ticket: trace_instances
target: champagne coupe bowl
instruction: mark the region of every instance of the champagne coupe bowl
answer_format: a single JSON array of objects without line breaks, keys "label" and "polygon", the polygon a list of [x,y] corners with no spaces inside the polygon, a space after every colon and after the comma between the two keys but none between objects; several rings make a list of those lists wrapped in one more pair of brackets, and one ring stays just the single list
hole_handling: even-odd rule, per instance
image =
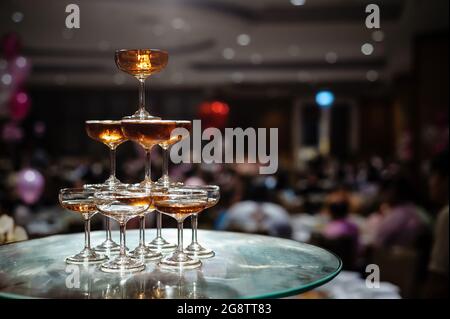
[{"label": "champagne coupe bowl", "polygon": [[122,183],[116,178],[116,158],[115,154],[116,148],[121,144],[128,140],[123,134],[120,121],[100,120],[89,120],[85,122],[85,127],[87,134],[90,138],[94,140],[102,143],[107,146],[110,150],[110,177],[103,183],[107,186],[112,188]]},{"label": "champagne coupe bowl", "polygon": [[124,118],[121,122],[122,131],[126,138],[138,144],[144,148],[146,154],[145,171],[145,178],[141,185],[142,187],[150,189],[154,186],[154,184],[151,179],[151,151],[153,147],[170,139],[172,130],[176,128],[176,121],[166,120],[130,119]]},{"label": "champagne coupe bowl", "polygon": [[97,213],[96,205],[95,204],[94,191],[92,190],[81,188],[66,188],[60,190],[58,198],[61,205],[64,208],[80,214],[84,218],[85,242],[84,249],[78,254],[66,258],[66,263],[71,264],[75,264],[98,263],[106,261],[107,257],[96,252],[90,247],[90,223],[91,217]]},{"label": "champagne coupe bowl", "polygon": [[159,119],[159,118],[151,115],[145,108],[145,81],[147,77],[163,70],[166,66],[168,62],[168,53],[164,51],[155,49],[120,49],[115,52],[115,61],[117,66],[120,70],[133,76],[139,81],[139,104],[137,112],[127,118],[150,119]]},{"label": "champagne coupe bowl", "polygon": [[173,270],[194,269],[199,267],[203,264],[197,259],[193,259],[186,254],[183,249],[183,223],[186,218],[191,215],[200,213],[207,205],[207,194],[205,191],[197,190],[182,190],[173,191],[171,189],[159,192],[154,192],[152,196],[153,200],[153,204],[157,210],[175,219],[176,219],[178,227],[178,245],[176,250],[169,256],[162,259],[158,264],[160,268],[164,269]]},{"label": "champagne coupe bowl", "polygon": [[120,249],[119,254],[114,260],[101,264],[101,270],[105,272],[117,272],[124,273],[141,271],[145,269],[145,266],[141,260],[131,258],[126,251],[126,224],[131,219],[142,215],[151,207],[151,199],[148,193],[137,190],[128,189],[124,190],[100,191],[95,193],[96,205],[100,213],[106,216],[114,219],[119,223],[120,229]]}]

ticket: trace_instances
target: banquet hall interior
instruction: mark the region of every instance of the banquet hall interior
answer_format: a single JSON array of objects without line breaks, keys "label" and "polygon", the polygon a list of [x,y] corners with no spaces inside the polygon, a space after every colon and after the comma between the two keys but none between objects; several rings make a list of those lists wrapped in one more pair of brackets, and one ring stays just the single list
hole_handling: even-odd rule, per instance
[{"label": "banquet hall interior", "polygon": [[[207,163],[201,160],[168,165],[172,180],[194,185],[217,184],[221,187],[220,202],[199,218],[199,228],[274,236],[312,244],[328,249],[343,260],[343,271],[330,283],[292,298],[427,298],[448,296],[448,106],[449,102],[448,25],[449,4],[447,0],[391,0],[387,1],[341,0],[79,0],[75,2],[50,0],[1,0],[0,10],[0,245],[59,234],[77,233],[83,230],[82,220],[58,205],[58,189],[102,182],[109,176],[108,148],[86,136],[84,121],[95,119],[117,120],[136,111],[138,97],[137,81],[117,68],[114,62],[114,50],[125,48],[157,48],[169,52],[169,62],[163,71],[148,78],[146,93],[146,106],[156,116],[180,120],[201,120],[201,129],[250,128],[277,128],[277,171],[272,174],[261,174],[260,168],[268,163],[253,163],[246,158],[243,163]],[[124,183],[136,183],[144,177],[145,153],[131,141],[117,147],[117,177]],[[152,177],[155,181],[162,175],[162,148],[154,147],[152,151]],[[379,289],[368,289],[365,279],[370,273],[370,264],[379,266],[381,280]],[[76,2],[80,14],[79,27],[68,28],[66,6]],[[99,215],[92,219],[92,230],[102,230],[105,222]],[[371,3],[379,8],[379,25],[367,10]],[[164,227],[176,228],[174,220],[163,218]],[[132,219],[127,228],[139,228],[139,222]],[[148,216],[148,228],[156,225],[153,216]]]}]

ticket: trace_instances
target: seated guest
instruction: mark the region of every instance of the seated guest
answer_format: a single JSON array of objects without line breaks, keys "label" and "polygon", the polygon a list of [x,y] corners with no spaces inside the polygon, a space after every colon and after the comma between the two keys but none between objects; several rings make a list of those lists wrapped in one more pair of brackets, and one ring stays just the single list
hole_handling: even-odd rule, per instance
[{"label": "seated guest", "polygon": [[413,193],[410,184],[407,179],[401,176],[395,176],[383,181],[381,188],[381,197],[382,203],[380,207],[380,218],[378,227],[375,232],[373,245],[378,248],[390,248],[396,246],[413,249],[418,249],[424,247],[424,241],[428,241],[428,236],[430,232],[430,220],[425,211],[418,206],[412,201]]},{"label": "seated guest", "polygon": [[292,228],[289,214],[284,208],[277,204],[268,201],[269,195],[268,189],[262,185],[258,185],[253,187],[244,200],[233,204],[222,218],[220,228],[223,230],[262,234],[267,235],[286,238],[290,238],[292,234]]},{"label": "seated guest", "polygon": [[312,235],[311,243],[316,244],[332,251],[342,259],[345,269],[349,270],[354,269],[358,250],[358,241],[359,233],[357,225],[352,222],[349,218],[349,212],[350,208],[349,195],[346,189],[341,187],[333,191],[327,196],[325,213],[330,216],[330,221],[326,224],[320,232]]},{"label": "seated guest", "polygon": [[322,234],[326,239],[334,239],[344,237],[350,237],[356,246],[357,245],[358,239],[358,227],[351,221],[348,218],[350,206],[349,199],[349,195],[344,188],[339,188],[332,192],[328,195],[326,208],[325,212],[330,216],[330,222],[323,227]]},{"label": "seated guest", "polygon": [[429,190],[431,199],[436,205],[440,206],[440,210],[436,220],[435,226],[433,246],[430,261],[429,261],[427,278],[425,288],[425,297],[434,298],[448,298],[449,294],[449,207],[448,155],[448,151],[445,151],[434,159],[431,166],[431,173],[429,179]]}]

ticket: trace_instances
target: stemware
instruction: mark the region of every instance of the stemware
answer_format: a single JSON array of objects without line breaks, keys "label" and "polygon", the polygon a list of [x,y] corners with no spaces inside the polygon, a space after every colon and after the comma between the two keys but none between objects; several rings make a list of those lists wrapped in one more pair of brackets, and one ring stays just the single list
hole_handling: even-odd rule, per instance
[{"label": "stemware", "polygon": [[152,194],[153,204],[157,210],[175,219],[176,219],[178,227],[178,245],[175,251],[169,256],[162,259],[158,264],[161,268],[166,269],[173,270],[192,269],[200,267],[202,264],[200,260],[191,258],[183,251],[183,223],[187,216],[201,212],[207,206],[207,194],[205,191],[192,189],[188,190],[181,190],[173,191],[170,189],[163,192],[155,192]]},{"label": "stemware", "polygon": [[[147,211],[143,214],[139,216],[139,243],[137,247],[130,253],[131,257],[143,259],[148,261],[159,260],[163,255],[159,252],[153,250],[145,244],[145,227],[146,229],[145,223],[146,221],[145,216],[149,213],[155,211],[152,204]],[[136,187],[131,185],[129,189],[138,191],[140,190],[147,193],[150,197],[151,195],[150,189]]]},{"label": "stemware", "polygon": [[167,187],[181,186],[181,183],[171,183],[169,178],[168,169],[169,157],[170,151],[170,147],[176,143],[189,136],[192,126],[191,121],[181,120],[176,120],[174,129],[175,131],[171,132],[171,138],[161,143],[158,144],[163,150],[163,166],[162,175],[160,179],[156,183],[158,186]]},{"label": "stemware", "polygon": [[160,118],[151,115],[145,108],[145,81],[147,77],[160,71],[165,68],[168,62],[168,53],[164,51],[155,49],[123,49],[115,51],[115,61],[118,68],[122,71],[134,76],[139,82],[139,102],[138,111],[127,118],[149,119],[151,118],[156,119]]},{"label": "stemware", "polygon": [[101,270],[105,272],[131,272],[142,271],[145,267],[144,263],[139,259],[132,258],[126,254],[126,225],[129,220],[145,213],[151,205],[151,199],[148,193],[136,190],[123,190],[101,191],[95,193],[95,196],[97,209],[104,215],[113,218],[119,223],[120,229],[120,247],[119,254],[114,260],[101,264]]},{"label": "stemware", "polygon": [[[205,248],[201,245],[199,243],[197,239],[198,221],[198,214],[196,213],[191,215],[192,241],[190,245],[186,247],[185,251],[189,255],[198,258],[209,258],[214,257],[215,253],[212,250]],[[204,186],[183,186],[184,189],[193,189],[202,190],[207,192],[207,203],[205,209],[211,208],[217,204],[220,198],[220,187],[216,185],[206,185]]]},{"label": "stemware", "polygon": [[[116,148],[121,144],[128,140],[123,134],[120,121],[102,120],[89,120],[85,122],[85,128],[89,137],[106,145],[110,150],[110,176],[103,184],[89,184],[85,185],[85,188],[94,188],[98,189],[107,188],[116,188],[123,185],[116,177]],[[119,245],[112,240],[110,219],[105,216],[105,221],[106,237],[104,242],[94,248],[95,250],[103,252],[114,252],[119,250]]]},{"label": "stemware", "polygon": [[75,264],[96,263],[103,262],[108,259],[107,257],[94,251],[90,245],[90,223],[91,217],[97,213],[96,205],[95,204],[94,191],[82,188],[66,188],[59,191],[59,201],[62,207],[81,214],[84,219],[84,224],[85,240],[84,249],[78,254],[66,258],[66,263],[71,264]]},{"label": "stemware", "polygon": [[[151,181],[151,150],[155,145],[163,143],[171,139],[171,133],[176,127],[176,121],[168,120],[147,120],[125,119],[122,122],[122,130],[124,134],[128,139],[141,145],[144,149],[146,154],[145,169],[145,176],[144,181],[140,183],[141,187],[152,191],[157,185]],[[147,245],[150,249],[162,251],[171,251],[177,246],[168,242],[162,237],[162,217],[159,211],[156,218],[157,228],[157,236]]]},{"label": "stemware", "polygon": [[101,120],[89,120],[85,122],[85,128],[88,136],[92,139],[102,143],[107,146],[110,150],[110,177],[101,185],[104,185],[111,188],[121,184],[121,182],[117,179],[116,174],[116,148],[121,144],[128,140],[124,135],[121,129],[121,121]]}]

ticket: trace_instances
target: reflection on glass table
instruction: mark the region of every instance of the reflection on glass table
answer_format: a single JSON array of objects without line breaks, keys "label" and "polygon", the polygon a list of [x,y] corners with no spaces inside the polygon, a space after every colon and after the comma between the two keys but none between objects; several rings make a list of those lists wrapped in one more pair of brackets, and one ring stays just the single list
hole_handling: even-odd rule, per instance
[{"label": "reflection on glass table", "polygon": [[[216,257],[209,259],[204,259],[201,268],[181,272],[167,271],[159,268],[155,262],[147,262],[145,270],[137,273],[106,273],[101,271],[98,265],[69,265],[64,262],[64,258],[68,251],[76,250],[83,239],[83,234],[58,235],[40,239],[0,246],[0,297],[13,298],[200,298],[274,298],[291,296],[310,290],[331,280],[339,273],[342,265],[340,259],[324,249],[290,240],[264,236],[236,233],[199,230],[202,242],[216,252]],[[138,244],[139,233],[136,229],[127,233],[127,240],[130,245]],[[175,229],[167,229],[167,238],[174,241],[178,235]],[[105,236],[103,231],[92,232],[92,239],[100,241]],[[149,231],[153,236],[156,231]]]}]

